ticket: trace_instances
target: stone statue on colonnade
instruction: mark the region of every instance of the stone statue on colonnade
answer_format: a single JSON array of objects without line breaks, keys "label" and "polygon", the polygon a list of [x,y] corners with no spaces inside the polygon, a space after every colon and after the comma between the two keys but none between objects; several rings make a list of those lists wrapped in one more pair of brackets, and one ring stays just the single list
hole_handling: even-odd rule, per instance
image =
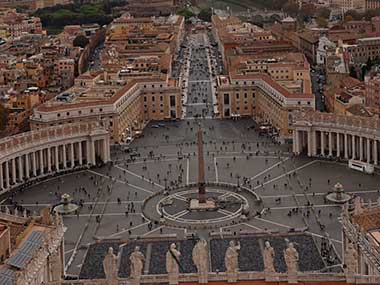
[{"label": "stone statue on colonnade", "polygon": [[193,249],[192,253],[192,257],[194,264],[197,268],[198,276],[198,282],[201,283],[208,283],[208,271],[209,273],[208,265],[209,261],[208,260],[208,256],[207,241],[203,239],[200,239],[196,244]]},{"label": "stone statue on colonnade", "polygon": [[140,249],[137,245],[134,250],[130,256],[130,272],[131,284],[135,285],[139,285],[140,283],[142,272],[144,265],[145,256],[141,253]]},{"label": "stone statue on colonnade", "polygon": [[166,270],[168,274],[169,284],[170,285],[175,285],[179,283],[179,259],[181,254],[176,248],[176,244],[172,243],[169,248],[169,249],[166,254]]},{"label": "stone statue on colonnade", "polygon": [[225,264],[228,282],[236,282],[238,278],[239,262],[238,264],[239,251],[241,247],[239,241],[236,246],[235,244],[235,240],[231,240],[225,254]]}]

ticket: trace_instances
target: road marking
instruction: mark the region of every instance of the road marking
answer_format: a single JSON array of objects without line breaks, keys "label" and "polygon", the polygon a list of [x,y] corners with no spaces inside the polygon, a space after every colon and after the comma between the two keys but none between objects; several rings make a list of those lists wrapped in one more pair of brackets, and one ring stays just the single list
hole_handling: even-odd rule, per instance
[{"label": "road marking", "polygon": [[117,165],[115,165],[115,168],[117,168],[128,173],[133,176],[137,177],[141,179],[158,187],[162,189],[166,188],[165,187],[157,183],[149,181],[150,180],[146,178],[137,174],[126,169]]},{"label": "road marking", "polygon": [[92,170],[87,170],[92,173],[109,179],[113,181],[115,181],[122,184],[128,185],[139,190],[146,192],[150,194],[151,194],[155,193],[151,191],[143,188],[139,186],[129,183],[127,183],[124,181],[116,179],[113,177],[111,177],[111,178],[103,174]]},{"label": "road marking", "polygon": [[277,166],[285,162],[291,158],[288,157],[283,160],[279,162],[264,170],[252,177],[249,179],[251,180],[255,179],[268,171],[271,170]]},{"label": "road marking", "polygon": [[218,173],[217,162],[216,157],[214,157],[214,161],[215,175],[215,180],[217,184],[219,181]]},{"label": "road marking", "polygon": [[297,168],[287,172],[272,179],[267,181],[260,185],[253,188],[253,190],[255,190],[262,187],[263,186],[286,176],[295,172],[311,165],[317,162],[318,162],[318,160],[314,160],[301,166]]},{"label": "road marking", "polygon": [[[294,230],[294,227],[292,227],[282,224],[275,222],[260,218],[257,217],[253,218],[259,220],[263,222],[267,222],[267,223],[282,227],[289,229],[293,228]],[[326,238],[326,236],[325,236],[308,231],[306,231],[304,232],[320,238]],[[329,238],[330,240],[341,244],[343,242],[335,239]]]}]

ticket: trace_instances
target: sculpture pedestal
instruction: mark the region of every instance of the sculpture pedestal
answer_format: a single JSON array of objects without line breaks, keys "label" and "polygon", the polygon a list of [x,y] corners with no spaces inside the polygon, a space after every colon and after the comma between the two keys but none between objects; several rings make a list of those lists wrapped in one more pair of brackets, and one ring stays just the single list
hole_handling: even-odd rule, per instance
[{"label": "sculpture pedestal", "polygon": [[198,283],[203,284],[207,284],[208,282],[208,274],[199,274],[198,272]]},{"label": "sculpture pedestal", "polygon": [[238,279],[238,273],[236,272],[227,272],[227,282],[230,283],[236,283]]},{"label": "sculpture pedestal", "polygon": [[177,273],[169,273],[168,276],[169,285],[175,285],[179,284],[179,274]]},{"label": "sculpture pedestal", "polygon": [[140,285],[140,280],[142,279],[138,279],[136,278],[134,279],[130,279],[130,285]]},{"label": "sculpture pedestal", "polygon": [[291,284],[296,284],[298,283],[297,272],[288,272],[288,283]]},{"label": "sculpture pedestal", "polygon": [[206,202],[204,203],[200,203],[198,199],[192,199],[190,200],[189,209],[191,211],[211,211],[216,209],[216,205],[214,201],[210,200],[206,200]]},{"label": "sculpture pedestal", "polygon": [[109,285],[118,285],[118,280],[116,279],[108,279],[107,281],[106,279],[106,284]]},{"label": "sculpture pedestal", "polygon": [[277,272],[265,271],[264,270],[265,277],[265,281],[270,282],[274,282],[279,280],[278,274],[275,273]]}]

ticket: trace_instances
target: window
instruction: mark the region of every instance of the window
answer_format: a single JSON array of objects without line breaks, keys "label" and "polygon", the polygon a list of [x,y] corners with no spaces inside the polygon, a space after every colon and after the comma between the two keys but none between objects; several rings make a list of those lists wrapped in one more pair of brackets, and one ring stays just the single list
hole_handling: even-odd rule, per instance
[{"label": "window", "polygon": [[60,117],[60,113],[59,114],[58,112],[57,117]]},{"label": "window", "polygon": [[101,108],[98,110],[101,112],[104,110]]},{"label": "window", "polygon": [[155,102],[155,98],[156,97],[152,96],[152,102]]},{"label": "window", "polygon": [[90,113],[93,113],[93,109],[90,109]]}]

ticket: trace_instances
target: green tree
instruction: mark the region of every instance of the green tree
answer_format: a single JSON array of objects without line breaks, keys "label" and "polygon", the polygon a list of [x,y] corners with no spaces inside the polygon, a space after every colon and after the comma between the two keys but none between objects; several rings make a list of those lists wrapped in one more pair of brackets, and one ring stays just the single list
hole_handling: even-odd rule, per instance
[{"label": "green tree", "polygon": [[186,20],[196,15],[193,12],[186,8],[187,9],[183,9],[179,11],[178,10],[178,15],[184,16]]},{"label": "green tree", "polygon": [[352,77],[357,79],[357,73],[354,66],[351,66],[350,68],[349,75]]},{"label": "green tree", "polygon": [[355,20],[361,20],[363,16],[363,15],[358,12],[355,10],[351,10],[347,11],[345,15],[347,16],[345,17],[350,16]]},{"label": "green tree", "polygon": [[325,19],[329,19],[331,12],[331,10],[326,7],[322,7],[317,9],[316,14],[319,17],[321,17]]},{"label": "green tree", "polygon": [[323,28],[327,28],[328,26],[328,22],[325,18],[321,17],[317,17],[315,20],[318,26],[318,27]]},{"label": "green tree", "polygon": [[81,47],[84,48],[89,42],[88,38],[86,36],[82,35],[78,35],[78,37],[77,35],[73,41],[73,46],[77,47]]},{"label": "green tree", "polygon": [[198,18],[202,20],[203,21],[207,22],[211,22],[211,18],[212,14],[211,9],[202,9],[198,15]]}]

